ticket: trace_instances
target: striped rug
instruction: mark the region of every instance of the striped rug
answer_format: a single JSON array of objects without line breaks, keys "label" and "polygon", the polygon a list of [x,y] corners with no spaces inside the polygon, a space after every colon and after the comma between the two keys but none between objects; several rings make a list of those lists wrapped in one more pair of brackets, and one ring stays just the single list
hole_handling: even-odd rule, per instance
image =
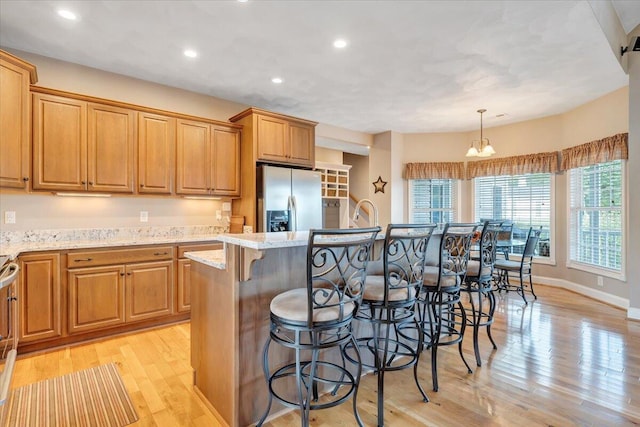
[{"label": "striped rug", "polygon": [[138,420],[137,414],[115,365],[111,363],[28,385],[13,390],[3,411],[4,426],[36,427],[67,427],[71,426],[84,427],[118,427],[130,424]]}]

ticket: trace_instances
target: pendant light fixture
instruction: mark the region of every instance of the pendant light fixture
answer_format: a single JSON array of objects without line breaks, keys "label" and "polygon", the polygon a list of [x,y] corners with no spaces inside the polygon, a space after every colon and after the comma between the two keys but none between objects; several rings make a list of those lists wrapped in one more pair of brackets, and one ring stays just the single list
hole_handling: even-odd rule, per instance
[{"label": "pendant light fixture", "polygon": [[488,157],[496,153],[491,145],[489,139],[483,137],[483,113],[486,112],[486,109],[480,109],[476,111],[480,114],[480,141],[472,141],[471,145],[466,154],[466,157]]}]

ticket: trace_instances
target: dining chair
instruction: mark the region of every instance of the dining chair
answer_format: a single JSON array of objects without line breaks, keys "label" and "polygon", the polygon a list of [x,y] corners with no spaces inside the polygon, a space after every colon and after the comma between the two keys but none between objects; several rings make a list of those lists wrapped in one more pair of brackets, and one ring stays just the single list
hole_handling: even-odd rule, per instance
[{"label": "dining chair", "polygon": [[[263,350],[263,368],[269,393],[267,408],[257,425],[261,426],[268,416],[274,398],[285,406],[300,409],[301,426],[309,426],[310,410],[323,409],[338,405],[352,398],[354,415],[358,425],[363,426],[356,404],[358,387],[362,370],[360,354],[352,330],[352,321],[360,306],[365,288],[366,270],[375,238],[381,227],[352,229],[310,230],[307,249],[306,281],[301,286],[276,295],[270,302],[270,333]],[[280,350],[274,356],[275,361],[284,361],[284,366],[271,368],[269,351],[272,343],[279,345],[295,353],[287,359]],[[355,362],[350,370],[343,355],[344,348],[348,343],[352,343]],[[331,349],[336,349],[339,356],[332,359],[328,358]]]},{"label": "dining chair", "polygon": [[[436,224],[389,224],[386,229],[383,251],[379,261],[370,262],[367,268],[366,284],[362,304],[356,315],[357,325],[367,333],[356,338],[363,358],[362,365],[372,370],[377,376],[377,412],[378,426],[384,426],[384,381],[386,372],[413,368],[414,380],[423,400],[428,403],[428,398],[419,382],[417,370],[423,346],[423,338],[415,313],[416,302],[422,288],[427,248]],[[409,335],[405,334],[410,328],[414,333]]]},{"label": "dining chair", "polygon": [[[495,296],[493,291],[494,271],[494,265],[496,261],[497,239],[501,229],[501,222],[486,220],[482,226],[482,230],[478,242],[479,257],[469,260],[463,288],[469,298],[471,310],[467,310],[467,324],[473,328],[473,340],[474,350],[477,366],[481,366],[481,359],[479,349],[479,331],[480,327],[486,327],[487,334],[495,350],[497,346],[491,335],[491,327],[496,305]],[[484,303],[486,298],[488,306]]]},{"label": "dining chair", "polygon": [[424,338],[424,346],[431,349],[431,359],[433,390],[438,392],[437,363],[437,351],[440,346],[458,345],[459,354],[469,373],[473,372],[465,359],[462,349],[462,344],[467,323],[465,309],[461,301],[460,292],[467,270],[473,235],[478,227],[477,223],[446,223],[440,237],[439,254],[439,261],[437,266],[425,266],[423,278],[423,287],[417,301],[417,310],[419,322]]},{"label": "dining chair", "polygon": [[[501,278],[499,288],[506,290],[515,289],[522,298],[526,304],[528,303],[524,293],[525,291],[525,278],[529,278],[529,289],[536,300],[537,298],[533,288],[532,273],[533,258],[539,241],[542,228],[536,229],[530,227],[528,233],[523,253],[520,261],[496,259],[495,267],[500,273]],[[509,276],[516,277],[520,280],[518,285],[511,285]]]}]

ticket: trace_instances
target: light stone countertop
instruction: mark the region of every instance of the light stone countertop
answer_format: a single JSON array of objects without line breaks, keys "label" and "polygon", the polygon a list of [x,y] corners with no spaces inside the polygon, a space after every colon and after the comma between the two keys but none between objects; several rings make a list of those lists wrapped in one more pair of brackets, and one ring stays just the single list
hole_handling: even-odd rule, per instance
[{"label": "light stone countertop", "polygon": [[[258,233],[236,234],[222,234],[217,237],[217,240],[225,243],[258,250],[304,246],[308,245],[309,231],[301,231],[299,232],[280,232]],[[384,239],[386,230],[382,229],[376,236],[376,240]],[[346,238],[348,235],[344,235]]]},{"label": "light stone countertop", "polygon": [[198,251],[190,252],[185,252],[185,257],[190,259],[215,268],[223,270],[226,268],[226,253],[224,249],[219,250]]},{"label": "light stone countertop", "polygon": [[168,227],[115,228],[105,229],[70,229],[48,230],[33,230],[21,232],[0,232],[0,255],[7,255],[13,260],[22,253],[36,251],[59,250],[145,245],[192,243],[216,241],[224,230],[214,226],[191,226],[179,227],[172,226]]}]

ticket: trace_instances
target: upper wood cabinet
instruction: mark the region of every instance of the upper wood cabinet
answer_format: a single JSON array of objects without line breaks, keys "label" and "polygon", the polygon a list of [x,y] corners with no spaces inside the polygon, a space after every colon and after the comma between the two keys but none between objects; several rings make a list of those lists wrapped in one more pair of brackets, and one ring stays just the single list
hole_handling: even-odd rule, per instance
[{"label": "upper wood cabinet", "polygon": [[230,119],[231,122],[237,122],[247,127],[249,120],[251,124],[251,135],[247,132],[243,133],[243,145],[249,138],[251,143],[255,145],[256,161],[260,161],[308,167],[314,167],[315,141],[315,127],[318,123],[253,108],[249,108]]},{"label": "upper wood cabinet", "polygon": [[138,193],[168,194],[173,193],[176,136],[176,119],[170,117],[144,112],[139,112],[138,118]]},{"label": "upper wood cabinet", "polygon": [[0,187],[26,188],[30,177],[30,124],[31,120],[30,113],[29,84],[37,81],[36,70],[34,66],[0,49]]},{"label": "upper wood cabinet", "polygon": [[177,147],[176,158],[177,162],[176,193],[181,194],[238,196],[240,192],[240,133],[237,128],[227,127],[196,121],[178,119],[177,124]]},{"label": "upper wood cabinet", "polygon": [[34,150],[33,163],[34,177],[33,188],[37,190],[59,190],[133,193],[134,186],[135,111],[124,108],[85,102],[81,100],[41,93],[33,93],[33,120]]}]

